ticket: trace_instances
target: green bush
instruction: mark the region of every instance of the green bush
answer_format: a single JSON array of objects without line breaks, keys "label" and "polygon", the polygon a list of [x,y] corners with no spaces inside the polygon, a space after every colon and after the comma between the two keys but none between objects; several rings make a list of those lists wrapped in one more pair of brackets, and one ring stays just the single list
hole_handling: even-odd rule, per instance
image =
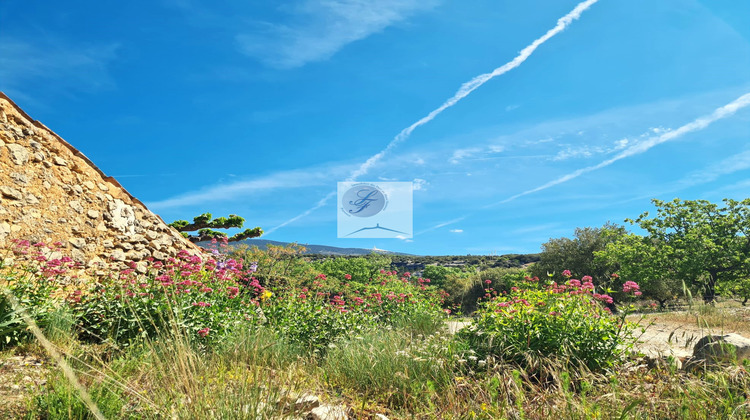
[{"label": "green bush", "polygon": [[346,282],[350,281],[365,284],[371,283],[376,276],[391,265],[391,261],[388,257],[378,254],[372,254],[366,257],[355,257],[351,258],[343,257],[332,258],[314,262],[310,265],[319,273],[325,274],[328,279],[340,282]]},{"label": "green bush", "polygon": [[[582,282],[574,279],[565,284],[540,285],[538,281],[530,278],[522,288],[514,287],[509,294],[504,293],[491,300],[482,303],[471,326],[461,332],[475,350],[483,356],[493,356],[505,361],[514,362],[523,365],[529,357],[539,356],[559,359],[575,365],[582,364],[591,369],[599,369],[612,365],[627,346],[632,345],[630,325],[624,322],[624,315],[615,318],[601,302],[611,302],[611,296],[594,293],[594,285],[589,281]],[[628,291],[637,293],[637,288]]]}]

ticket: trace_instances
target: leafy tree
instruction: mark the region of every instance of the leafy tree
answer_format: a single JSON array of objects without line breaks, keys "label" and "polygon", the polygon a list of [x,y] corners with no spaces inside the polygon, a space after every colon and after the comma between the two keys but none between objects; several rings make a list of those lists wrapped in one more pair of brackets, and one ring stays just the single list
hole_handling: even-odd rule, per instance
[{"label": "leafy tree", "polygon": [[633,234],[621,235],[616,241],[607,244],[604,250],[595,252],[595,261],[600,264],[609,266],[616,270],[619,275],[619,284],[612,284],[612,288],[616,288],[626,281],[633,281],[639,284],[644,297],[653,299],[659,302],[661,307],[665,306],[666,302],[679,296],[683,290],[683,282],[669,266],[666,256],[655,251],[655,246],[651,238]]},{"label": "leafy tree", "polygon": [[724,199],[724,208],[705,200],[682,200],[678,199],[668,202],[654,199],[653,202],[657,208],[657,215],[653,218],[648,218],[648,212],[629,222],[637,224],[646,231],[653,247],[654,258],[659,258],[665,268],[673,272],[676,277],[699,287],[703,290],[704,301],[711,302],[715,300],[717,283],[732,284],[747,277],[750,265],[750,199],[739,201]]},{"label": "leafy tree", "polygon": [[452,278],[459,279],[469,277],[467,271],[457,267],[448,267],[437,265],[427,265],[422,272],[422,277],[430,280],[430,284],[438,288],[442,288],[444,284]]},{"label": "leafy tree", "polygon": [[539,255],[540,260],[529,268],[531,274],[542,279],[547,278],[548,273],[553,275],[554,280],[561,282],[566,280],[561,274],[563,270],[570,270],[574,277],[580,278],[585,275],[591,276],[597,286],[608,283],[611,275],[617,268],[607,261],[595,259],[595,252],[604,250],[607,244],[614,242],[621,236],[626,234],[625,228],[608,222],[600,228],[575,228],[574,239],[564,238],[551,239],[542,245],[542,251]]},{"label": "leafy tree", "polygon": [[[228,238],[226,233],[214,230],[215,229],[243,228],[245,219],[236,215],[231,215],[227,218],[223,217],[212,219],[212,213],[205,213],[194,218],[193,223],[183,220],[176,221],[169,224],[192,242],[200,242],[226,238],[228,242],[235,242],[247,239],[261,236],[263,232],[259,226],[252,229],[247,229]],[[186,232],[198,231],[198,235],[191,235]]]}]

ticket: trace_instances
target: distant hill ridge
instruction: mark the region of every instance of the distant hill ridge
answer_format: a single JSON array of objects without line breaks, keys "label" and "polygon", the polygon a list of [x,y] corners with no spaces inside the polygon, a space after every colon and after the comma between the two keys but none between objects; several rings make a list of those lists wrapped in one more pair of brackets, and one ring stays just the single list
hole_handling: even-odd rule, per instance
[{"label": "distant hill ridge", "polygon": [[[359,255],[368,255],[372,253],[377,253],[385,255],[400,255],[407,256],[411,254],[388,251],[375,248],[371,249],[359,248],[344,248],[324,245],[298,244],[306,248],[305,254],[336,255],[346,256]],[[292,243],[260,239],[246,239],[229,245],[236,246],[240,244],[245,244],[249,246],[256,246],[260,249],[265,250],[269,244],[275,246],[286,246]],[[201,242],[197,244],[207,249],[210,244],[209,242]]]}]

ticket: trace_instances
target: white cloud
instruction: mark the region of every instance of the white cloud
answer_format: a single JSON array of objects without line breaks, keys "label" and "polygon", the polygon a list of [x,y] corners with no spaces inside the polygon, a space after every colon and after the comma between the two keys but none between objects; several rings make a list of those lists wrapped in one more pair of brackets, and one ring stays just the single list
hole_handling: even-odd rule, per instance
[{"label": "white cloud", "polygon": [[413,181],[413,190],[415,191],[420,190],[424,190],[428,183],[426,180],[419,178],[415,178]]},{"label": "white cloud", "polygon": [[348,44],[365,38],[399,22],[417,13],[434,7],[438,0],[328,0],[324,1],[304,0],[279,9],[289,14],[290,22],[284,25],[274,24],[266,24],[257,31],[238,34],[236,38],[242,52],[258,58],[268,65],[280,68],[293,68],[302,66],[308,63],[328,59]]},{"label": "white cloud", "polygon": [[[611,158],[589,167],[582,168],[537,187],[512,196],[496,204],[500,204],[509,202],[521,197],[550,188],[576,178],[586,173],[594,171],[608,166],[620,160],[639,154],[643,153],[660,144],[677,139],[686,134],[703,129],[715,122],[733,115],[741,109],[750,106],[750,93],[746,93],[735,100],[715,110],[709,115],[700,117],[674,130],[663,131],[662,134],[638,142]],[[485,207],[491,207],[491,205]]]},{"label": "white cloud", "polygon": [[463,159],[469,158],[478,153],[483,149],[479,148],[466,148],[464,149],[458,149],[454,151],[452,157],[448,160],[452,164],[456,164],[460,163]]},{"label": "white cloud", "polygon": [[463,229],[451,229],[450,232],[453,233],[462,233],[464,232]]},{"label": "white cloud", "polygon": [[316,167],[297,170],[281,171],[257,178],[224,184],[218,184],[201,190],[190,192],[160,201],[146,203],[149,208],[162,210],[168,208],[187,206],[209,202],[243,199],[257,192],[328,185],[335,187],[335,182],[344,177],[347,172],[351,169],[351,165],[330,165],[323,168]]}]

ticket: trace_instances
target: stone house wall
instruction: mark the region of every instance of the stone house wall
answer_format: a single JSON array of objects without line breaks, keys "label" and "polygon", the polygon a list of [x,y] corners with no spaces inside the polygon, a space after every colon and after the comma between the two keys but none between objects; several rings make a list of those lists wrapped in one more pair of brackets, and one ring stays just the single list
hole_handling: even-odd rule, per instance
[{"label": "stone house wall", "polygon": [[183,249],[200,253],[199,248],[183,237],[129,193],[113,178],[107,176],[84,155],[38,121],[34,121],[0,91],[0,251],[10,249],[13,238],[48,243],[61,242],[70,257],[89,268],[99,265],[122,267],[131,261],[136,261],[139,272],[145,269],[147,258],[152,257],[157,260],[164,260]]}]

